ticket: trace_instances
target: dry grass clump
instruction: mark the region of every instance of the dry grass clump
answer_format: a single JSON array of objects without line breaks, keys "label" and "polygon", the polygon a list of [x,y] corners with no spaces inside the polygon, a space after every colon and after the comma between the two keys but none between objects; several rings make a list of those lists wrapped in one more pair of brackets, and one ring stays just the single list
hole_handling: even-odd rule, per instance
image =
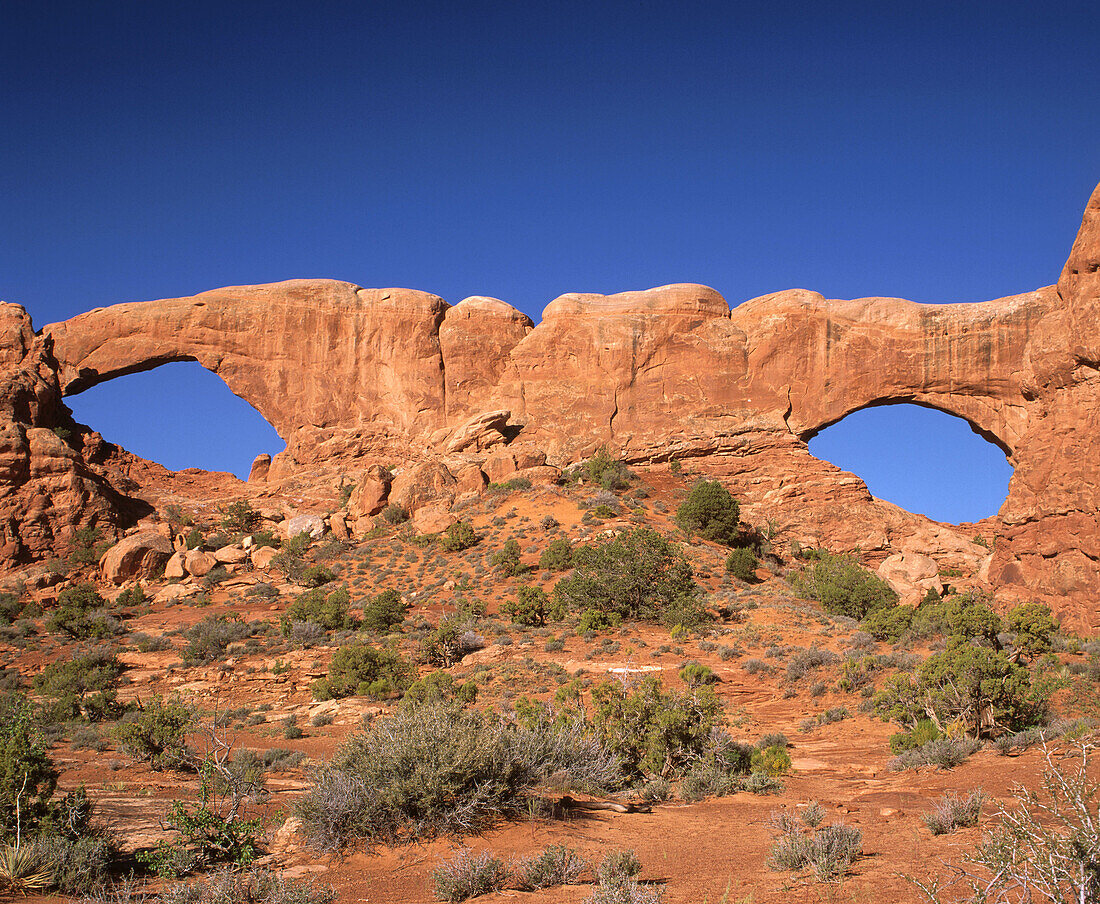
[{"label": "dry grass clump", "polygon": [[464,709],[454,703],[434,701],[406,707],[349,740],[332,760],[314,773],[312,786],[297,807],[311,844],[325,850],[340,849],[354,839],[404,841],[442,833],[471,833],[507,815],[521,811],[530,791],[553,776],[557,785],[584,790],[613,788],[622,778],[621,763],[581,724],[521,726],[494,716]]},{"label": "dry grass clump", "polygon": [[775,870],[799,871],[809,867],[820,881],[829,881],[837,879],[844,875],[853,861],[862,856],[862,832],[858,829],[839,823],[821,827],[808,834],[803,831],[799,821],[789,814],[780,811],[772,815],[772,825],[781,833],[773,845],[768,860],[768,866]]},{"label": "dry grass clump", "polygon": [[986,796],[980,788],[961,798],[953,792],[947,792],[938,800],[933,810],[924,814],[922,818],[934,835],[948,834],[961,827],[969,827],[977,824]]}]

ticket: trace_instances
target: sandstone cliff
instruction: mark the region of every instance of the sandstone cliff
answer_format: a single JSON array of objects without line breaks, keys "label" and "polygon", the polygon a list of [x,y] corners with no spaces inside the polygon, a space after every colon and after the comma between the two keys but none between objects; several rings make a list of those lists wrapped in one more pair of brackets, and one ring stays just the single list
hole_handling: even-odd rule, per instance
[{"label": "sandstone cliff", "polygon": [[[804,290],[788,290],[748,301],[732,310],[713,288],[684,284],[610,296],[569,294],[550,302],[538,325],[502,301],[477,296],[452,307],[435,295],[406,289],[363,289],[344,282],[312,280],[220,289],[189,297],[100,308],[32,334],[25,311],[8,305],[2,338],[5,397],[2,428],[7,439],[0,517],[7,526],[0,564],[44,553],[62,523],[112,516],[118,505],[109,486],[91,486],[82,458],[34,431],[63,396],[115,377],[178,360],[197,360],[258,409],[288,443],[269,468],[272,481],[302,472],[439,456],[510,441],[515,449],[539,450],[560,467],[605,443],[637,462],[696,456],[732,481],[750,504],[824,540],[897,549],[916,527],[910,515],[871,498],[860,481],[810,457],[805,444],[816,432],[860,408],[896,402],[914,402],[958,415],[1002,449],[1016,469],[996,525],[997,543],[989,578],[1042,594],[1071,596],[1091,612],[1100,589],[1100,455],[1100,340],[1092,327],[1100,310],[1100,191],[1097,187],[1058,284],[1013,297],[981,303],[929,306],[883,297],[838,302]],[[53,481],[68,481],[62,515],[44,518],[26,474],[28,460],[53,469]],[[837,525],[840,511],[858,519],[858,527]],[[478,438],[482,423],[496,432]]]}]

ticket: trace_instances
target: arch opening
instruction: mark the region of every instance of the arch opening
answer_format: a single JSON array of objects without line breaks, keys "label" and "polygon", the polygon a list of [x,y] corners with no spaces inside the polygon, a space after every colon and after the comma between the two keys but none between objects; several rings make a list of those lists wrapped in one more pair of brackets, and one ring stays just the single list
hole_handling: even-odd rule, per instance
[{"label": "arch opening", "polygon": [[964,419],[932,407],[911,403],[889,403],[865,407],[816,432],[809,440],[810,453],[860,477],[874,496],[939,521],[957,524],[996,515],[1006,499],[1013,470],[1003,446]]},{"label": "arch opening", "polygon": [[252,404],[233,394],[222,379],[193,360],[160,364],[106,380],[65,398],[75,420],[97,430],[105,439],[133,453],[171,469],[198,468],[211,471],[227,471],[245,480],[255,456],[265,451],[273,455],[285,448],[285,443]]}]

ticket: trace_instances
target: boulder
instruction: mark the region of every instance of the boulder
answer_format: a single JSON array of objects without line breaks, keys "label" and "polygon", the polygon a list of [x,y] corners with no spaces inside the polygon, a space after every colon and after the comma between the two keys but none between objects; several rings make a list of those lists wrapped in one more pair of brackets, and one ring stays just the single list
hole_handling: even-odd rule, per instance
[{"label": "boulder", "polygon": [[214,556],[217,562],[224,564],[234,564],[246,561],[249,557],[248,553],[241,545],[231,544],[215,551]]},{"label": "boulder", "polygon": [[125,537],[107,551],[100,560],[100,571],[104,580],[117,585],[131,579],[143,579],[148,580],[160,576],[173,552],[172,543],[159,531],[152,529],[138,532]]},{"label": "boulder", "polygon": [[504,429],[511,414],[510,410],[499,410],[480,413],[470,418],[452,433],[446,443],[446,452],[455,453],[468,450],[479,451],[505,443]]},{"label": "boulder", "polygon": [[412,516],[411,521],[413,528],[420,534],[434,534],[444,531],[459,520],[443,506],[432,504],[419,507]]},{"label": "boulder", "polygon": [[935,560],[925,555],[910,551],[905,551],[887,557],[880,565],[877,574],[896,591],[904,603],[918,603],[930,587],[938,593],[943,590],[943,585],[939,577],[939,567]]},{"label": "boulder", "polygon": [[189,574],[196,577],[201,577],[207,574],[217,565],[217,561],[213,555],[201,550],[195,549],[187,552],[184,556],[183,563],[184,567]]},{"label": "boulder", "polygon": [[268,546],[254,547],[251,553],[251,560],[254,568],[264,571],[268,569],[273,558],[278,554],[278,550],[273,547]]},{"label": "boulder", "polygon": [[389,470],[377,465],[372,465],[363,474],[349,496],[347,506],[348,520],[355,522],[379,513],[385,507],[390,492],[393,476]]},{"label": "boulder", "polygon": [[524,478],[530,480],[532,484],[540,485],[554,485],[560,481],[562,470],[553,466],[544,465],[522,468],[516,471],[509,479],[519,479]]},{"label": "boulder", "polygon": [[343,540],[349,538],[349,531],[344,511],[331,514],[328,520],[329,529],[335,538]]},{"label": "boulder", "polygon": [[164,576],[167,580],[179,580],[185,577],[187,574],[184,564],[183,552],[176,550],[169,559],[165,567]]},{"label": "boulder", "polygon": [[316,514],[297,514],[286,520],[281,526],[285,537],[292,538],[304,533],[308,534],[311,539],[319,539],[324,535],[326,528],[323,517]]},{"label": "boulder", "polygon": [[516,460],[510,452],[498,452],[487,459],[481,467],[491,483],[502,483],[514,474],[517,469]]},{"label": "boulder", "polygon": [[390,503],[398,505],[412,515],[419,507],[432,503],[439,503],[449,506],[455,495],[455,479],[447,468],[436,459],[427,459],[404,468],[395,478],[390,488],[389,499]]},{"label": "boulder", "polygon": [[483,492],[488,482],[487,478],[483,471],[476,465],[469,465],[457,471],[455,475],[455,488],[456,497],[469,493],[479,494]]}]

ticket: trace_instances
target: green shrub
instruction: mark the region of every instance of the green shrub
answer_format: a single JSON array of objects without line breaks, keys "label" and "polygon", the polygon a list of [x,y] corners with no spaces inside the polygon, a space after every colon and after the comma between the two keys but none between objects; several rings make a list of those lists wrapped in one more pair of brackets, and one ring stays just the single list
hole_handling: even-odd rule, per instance
[{"label": "green shrub", "polygon": [[303,586],[313,588],[318,588],[330,583],[336,579],[336,574],[328,567],[321,565],[313,565],[305,567],[300,576],[295,582]]},{"label": "green shrub", "polygon": [[231,643],[238,642],[252,635],[257,628],[253,625],[249,625],[238,619],[222,616],[209,616],[187,628],[185,635],[187,642],[180,655],[185,663],[191,664],[212,662],[222,657]]},{"label": "green shrub", "polygon": [[364,629],[377,634],[385,634],[401,624],[405,619],[409,606],[402,598],[400,592],[393,588],[389,588],[380,592],[364,606],[362,624]]},{"label": "green shrub", "polygon": [[298,812],[310,842],[323,849],[340,849],[354,839],[394,842],[453,833],[474,832],[507,815],[521,812],[530,792],[553,775],[558,786],[586,790],[608,789],[619,782],[619,762],[579,724],[522,726],[454,704],[431,703],[403,708],[347,741],[332,760],[314,773],[312,786],[299,801]]},{"label": "green shrub", "polygon": [[396,652],[388,649],[379,649],[364,643],[355,643],[339,648],[333,656],[327,676],[314,682],[312,688],[315,698],[319,700],[339,699],[351,696],[365,696],[380,698],[399,696],[411,683],[416,674],[414,668]]},{"label": "green shrub", "polygon": [[611,613],[595,608],[590,608],[583,611],[577,625],[577,632],[582,635],[618,628],[623,618],[616,613]]},{"label": "green shrub", "polygon": [[913,621],[915,610],[908,606],[887,604],[872,610],[863,618],[861,628],[879,640],[896,643],[909,631]]},{"label": "green shrub", "polygon": [[617,682],[604,682],[594,687],[592,693],[593,723],[600,739],[610,750],[622,758],[625,770],[636,775],[679,775],[696,755],[706,747],[711,731],[721,721],[721,706],[712,688],[706,685],[680,694],[664,691],[658,678],[648,674],[636,689],[630,691]]},{"label": "green shrub", "polygon": [[4,592],[0,594],[0,625],[9,625],[21,616],[23,612],[24,606],[23,601],[17,593]]},{"label": "green shrub", "polygon": [[625,488],[634,475],[629,471],[624,462],[613,457],[606,447],[600,447],[584,465],[584,473],[588,480],[599,485],[605,490],[613,491]]},{"label": "green shrub", "polygon": [[489,851],[484,851],[475,856],[466,848],[457,852],[450,861],[441,862],[432,872],[433,887],[436,899],[456,904],[469,898],[481,896],[503,888],[508,878],[508,871],[501,860]]},{"label": "green shrub", "polygon": [[1030,660],[1053,650],[1052,637],[1057,632],[1057,626],[1053,618],[1049,607],[1040,603],[1033,602],[1019,605],[1010,610],[1006,618],[1006,627],[1014,634],[1013,645],[1021,658]]},{"label": "green shrub", "polygon": [[490,563],[499,569],[502,574],[509,577],[516,576],[523,573],[527,570],[520,560],[521,551],[518,541],[514,539],[508,539],[502,547],[491,555]]},{"label": "green shrub", "polygon": [[124,627],[108,612],[108,604],[93,584],[85,583],[68,587],[59,594],[57,608],[52,611],[46,621],[46,630],[63,632],[77,639],[93,639],[106,638],[124,632]]},{"label": "green shrub", "polygon": [[308,531],[303,531],[291,537],[280,540],[280,550],[293,557],[302,557],[311,545],[312,539]]},{"label": "green shrub", "polygon": [[124,752],[135,759],[148,762],[154,770],[183,768],[187,762],[186,732],[195,720],[191,708],[176,700],[165,702],[156,696],[147,703],[126,713],[123,719],[111,733]]},{"label": "green shrub", "polygon": [[146,602],[147,598],[141,586],[136,584],[120,592],[114,603],[116,607],[134,607],[139,606]]},{"label": "green shrub", "polygon": [[572,567],[573,550],[569,540],[564,537],[555,537],[541,554],[539,562],[540,569],[548,571],[564,571]]},{"label": "green shrub", "polygon": [[679,670],[679,678],[690,687],[697,687],[717,683],[719,678],[710,667],[693,661],[687,663]]},{"label": "green shrub", "polygon": [[725,564],[726,571],[736,578],[749,583],[753,583],[757,580],[756,571],[760,561],[751,547],[739,547],[732,550],[727,557]]},{"label": "green shrub", "polygon": [[51,814],[50,799],[56,785],[57,773],[48,755],[46,742],[34,718],[34,705],[22,694],[6,694],[0,698],[0,839],[9,841],[21,833],[30,833]]},{"label": "green shrub", "polygon": [[49,663],[34,679],[34,686],[37,692],[48,699],[47,717],[56,722],[82,718],[92,721],[100,721],[116,717],[120,708],[117,702],[117,687],[123,666],[110,648],[96,648],[70,659],[60,659]]},{"label": "green shrub", "polygon": [[739,530],[739,504],[719,481],[700,480],[693,486],[684,502],[677,508],[676,521],[689,536],[698,536],[710,541],[731,545],[737,541]]},{"label": "green shrub", "polygon": [[248,534],[261,521],[260,516],[246,499],[241,499],[230,504],[223,510],[218,526],[224,531],[230,534]]},{"label": "green shrub", "polygon": [[349,590],[345,587],[340,587],[326,594],[322,588],[316,588],[298,596],[288,609],[283,620],[283,630],[285,635],[290,621],[313,622],[328,631],[348,629],[354,626],[354,620],[350,615],[348,609],[350,601]]},{"label": "green shrub", "polygon": [[73,531],[71,543],[72,547],[68,558],[70,563],[76,565],[89,565],[97,563],[112,545],[111,541],[103,539],[99,526],[87,526]]},{"label": "green shrub", "polygon": [[809,566],[789,578],[796,592],[804,598],[816,600],[822,604],[823,609],[831,614],[861,619],[874,610],[897,603],[897,594],[887,583],[861,565],[849,555],[836,555],[823,552]]},{"label": "green shrub", "polygon": [[914,726],[909,730],[891,735],[889,740],[892,752],[897,755],[922,746],[928,742],[940,739],[943,735],[932,721],[926,718],[918,720]]},{"label": "green shrub", "polygon": [[785,746],[773,745],[764,748],[755,750],[751,758],[751,766],[753,771],[763,773],[772,777],[784,774],[790,770],[792,762]]},{"label": "green shrub", "polygon": [[451,552],[460,552],[475,546],[481,539],[468,522],[460,521],[448,527],[439,540],[440,546],[445,550]]},{"label": "green shrub", "polygon": [[587,866],[586,861],[573,849],[558,845],[551,845],[540,853],[521,860],[515,867],[519,888],[525,891],[532,891],[571,884],[577,881]]},{"label": "green shrub", "polygon": [[223,815],[208,807],[208,795],[198,805],[193,807],[177,800],[172,802],[164,823],[178,834],[175,841],[160,841],[152,851],[139,851],[135,857],[161,878],[176,878],[209,865],[224,862],[240,867],[247,867],[257,858],[262,837],[262,819],[239,819],[232,815]]},{"label": "green shrub", "polygon": [[383,508],[381,514],[384,520],[390,524],[394,525],[403,523],[407,521],[409,517],[408,512],[401,506],[394,504],[390,504]]},{"label": "green shrub", "polygon": [[617,537],[575,550],[574,555],[575,572],[558,582],[555,588],[555,598],[566,608],[582,611],[592,609],[622,618],[659,619],[677,604],[698,594],[691,567],[676,546],[655,531],[647,528],[636,528]]},{"label": "green shrub", "polygon": [[441,670],[427,674],[409,686],[402,698],[402,706],[416,706],[431,702],[457,702],[463,704],[470,704],[476,701],[478,687],[475,681],[469,681],[462,683],[456,682],[450,674]]},{"label": "green shrub", "polygon": [[520,587],[517,593],[517,599],[513,601],[508,601],[501,606],[501,612],[511,619],[513,623],[532,626],[536,626],[545,624],[549,602],[545,593],[540,587],[524,585]]}]

